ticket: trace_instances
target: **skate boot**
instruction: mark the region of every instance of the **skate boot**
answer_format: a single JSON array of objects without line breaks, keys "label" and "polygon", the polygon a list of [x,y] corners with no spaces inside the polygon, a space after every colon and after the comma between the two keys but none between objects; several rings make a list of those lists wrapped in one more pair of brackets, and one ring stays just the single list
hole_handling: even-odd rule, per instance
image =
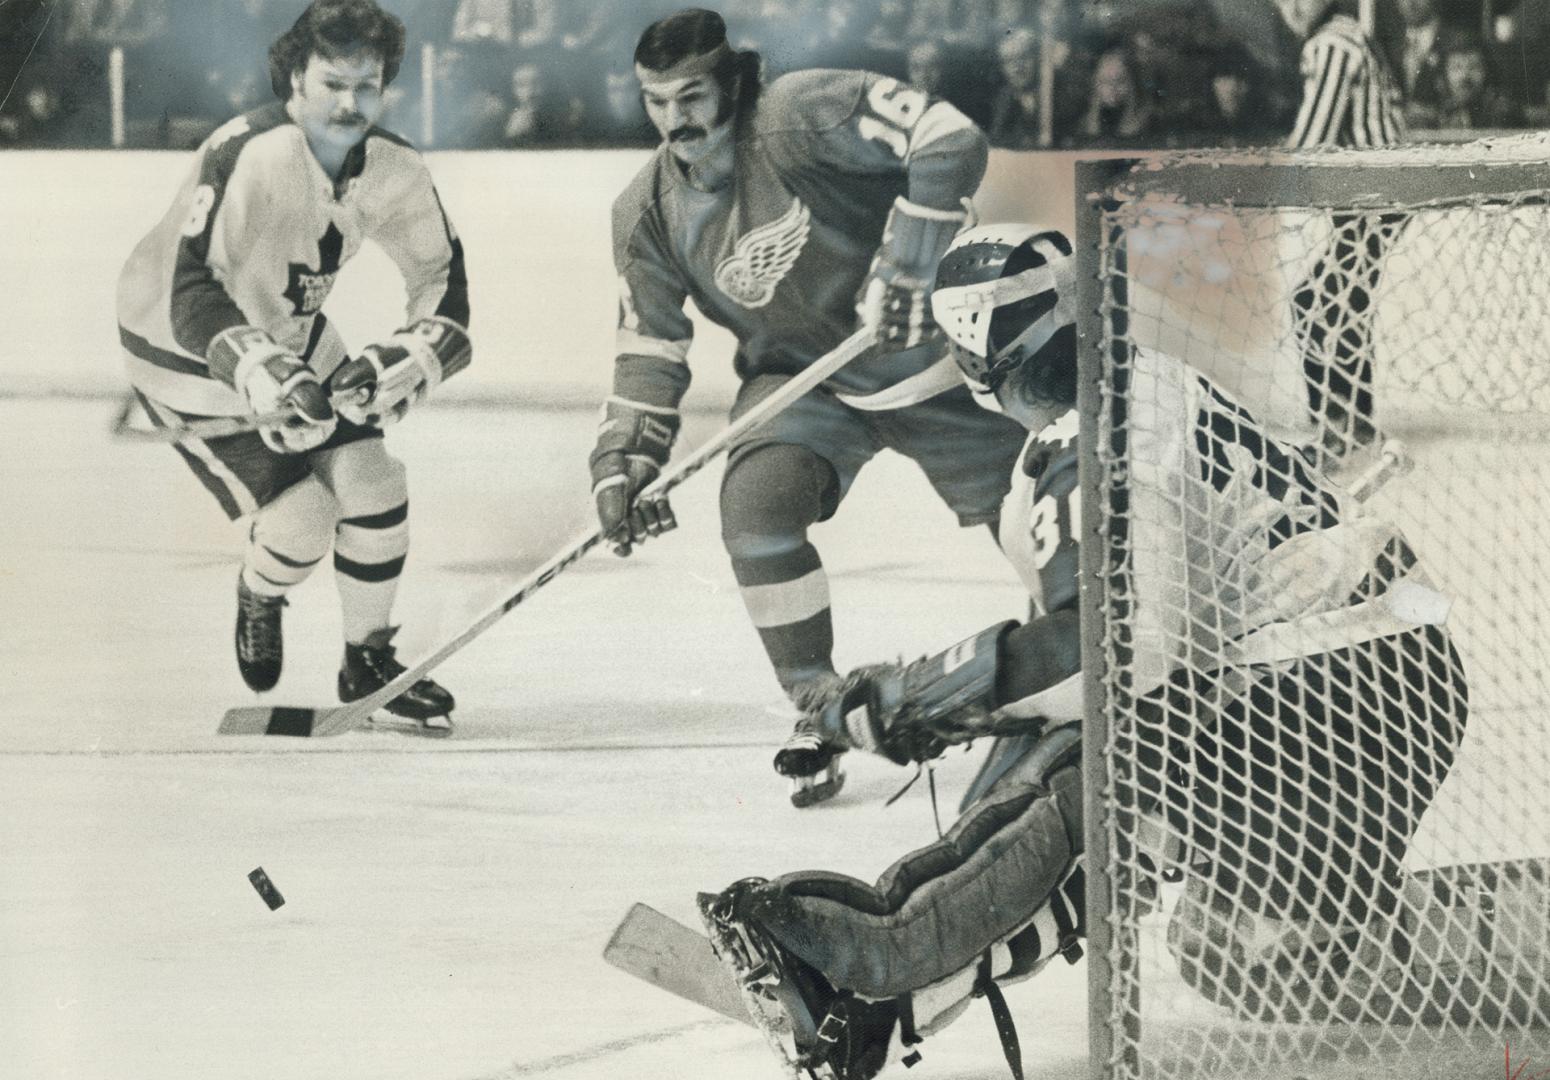
[{"label": "skate boot", "polygon": [[797,720],[792,733],[772,760],[775,771],[791,780],[790,798],[793,805],[802,808],[826,801],[838,794],[844,785],[845,775],[839,760],[845,749],[824,739],[814,718],[805,714]]},{"label": "skate boot", "polygon": [[778,943],[760,924],[756,909],[769,892],[765,879],[751,878],[737,882],[719,894],[699,893],[701,915],[719,960],[733,972],[754,1022],[793,1077],[806,1073],[821,1080],[871,1080],[889,1060],[899,1010],[893,1001],[869,1001],[832,986],[822,974]]},{"label": "skate boot", "polygon": [[[387,627],[373,632],[360,644],[346,643],[343,664],[338,677],[338,693],[342,702],[351,702],[370,695],[408,669],[397,660],[391,640],[399,628]],[[451,733],[453,727],[450,716],[456,702],[451,694],[429,678],[422,678],[383,707],[387,713],[413,722],[412,729],[427,735],[444,736]]]},{"label": "skate boot", "polygon": [[271,596],[255,593],[248,589],[240,572],[237,587],[237,617],[235,627],[235,649],[239,670],[246,685],[255,692],[262,693],[273,689],[281,675],[283,656],[282,609],[288,603],[283,596]]}]

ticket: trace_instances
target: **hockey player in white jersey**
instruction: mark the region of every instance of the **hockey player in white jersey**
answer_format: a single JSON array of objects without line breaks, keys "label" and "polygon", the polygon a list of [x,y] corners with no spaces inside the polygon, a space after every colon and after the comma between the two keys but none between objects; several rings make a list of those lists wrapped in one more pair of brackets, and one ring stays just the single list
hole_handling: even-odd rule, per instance
[{"label": "hockey player in white jersey", "polygon": [[[1185,867],[1189,882],[1170,923],[1169,945],[1188,984],[1246,1019],[1368,1019],[1394,1002],[1352,979],[1321,1000],[1312,989],[1351,961],[1351,941],[1389,940],[1373,923],[1400,920],[1401,861],[1420,818],[1450,768],[1468,712],[1464,671],[1442,624],[1449,602],[1432,587],[1405,538],[1264,433],[1247,412],[1179,361],[1149,351],[1134,356],[1133,380],[1147,383],[1147,416],[1132,415],[1128,515],[1136,558],[1134,612],[1141,773],[1165,777],[1143,809],[1165,839],[1145,855],[1157,866]],[[1057,954],[1075,962],[1085,933],[1077,584],[1076,342],[1072,251],[1065,236],[1020,225],[968,229],[942,257],[931,302],[968,382],[1032,432],[1002,520],[1002,539],[1034,596],[1036,618],[994,625],[932,658],[856,669],[813,716],[826,738],[907,764],[982,735],[998,738],[964,800],[964,814],[940,841],[900,858],[875,885],[825,871],[746,879],[700,902],[720,956],[749,980],[766,1024],[783,1036],[791,1063],[831,1078],[866,1078],[953,1019],[977,996],[989,998],[1014,1074],[1020,1076],[1015,1032],[999,985],[1034,974]],[[1336,792],[1325,815],[1286,796],[1275,770],[1296,761],[1308,790]],[[1289,953],[1292,938],[1315,947]]]},{"label": "hockey player in white jersey", "polygon": [[[463,251],[419,154],[403,140],[374,125],[406,47],[403,23],[370,0],[315,0],[269,50],[270,79],[279,102],[237,116],[206,139],[165,217],[136,245],[119,278],[117,305],[120,338],[130,380],[153,422],[172,427],[199,418],[283,413],[285,419],[244,435],[179,441],[175,448],[231,518],[251,517],[251,529],[237,586],[236,655],[242,678],[257,693],[273,688],[282,671],[282,612],[287,596],[332,550],[346,643],[337,687],[342,701],[366,696],[405,670],[395,657],[390,613],[409,543],[406,470],[384,447],[382,428],[471,361]],[[352,359],[322,310],[337,273],[369,237],[400,267],[408,293],[401,329]],[[429,734],[450,731],[451,694],[424,678],[386,707]]]}]

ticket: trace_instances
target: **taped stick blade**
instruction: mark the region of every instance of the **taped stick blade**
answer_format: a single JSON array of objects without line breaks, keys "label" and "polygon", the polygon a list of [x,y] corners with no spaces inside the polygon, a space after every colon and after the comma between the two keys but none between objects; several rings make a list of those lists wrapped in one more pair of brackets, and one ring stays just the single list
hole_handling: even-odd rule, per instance
[{"label": "taped stick blade", "polygon": [[334,711],[300,707],[275,707],[253,706],[233,708],[225,713],[218,728],[218,733],[228,735],[279,735],[304,737],[319,734],[317,719],[319,714]]}]

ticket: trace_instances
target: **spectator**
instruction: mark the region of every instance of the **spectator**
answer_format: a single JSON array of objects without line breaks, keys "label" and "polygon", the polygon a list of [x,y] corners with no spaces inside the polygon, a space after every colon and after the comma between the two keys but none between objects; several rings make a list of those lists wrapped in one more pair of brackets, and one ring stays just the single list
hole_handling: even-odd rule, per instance
[{"label": "spectator", "polygon": [[588,80],[593,90],[592,101],[583,112],[583,135],[589,144],[624,147],[654,147],[660,140],[646,115],[641,100],[639,84],[632,67],[625,64],[607,71],[602,80]]},{"label": "spectator", "polygon": [[555,0],[458,0],[454,13],[449,39],[456,44],[496,43],[526,50],[538,49],[556,42],[559,13]]},{"label": "spectator", "polygon": [[1137,145],[1155,135],[1156,111],[1151,102],[1143,99],[1137,63],[1131,50],[1123,45],[1112,45],[1100,54],[1095,66],[1089,107],[1080,124],[1080,134],[1085,145]]},{"label": "spectator", "polygon": [[47,78],[37,75],[26,75],[0,110],[0,148],[58,148],[67,144],[69,133],[63,121],[62,93]]},{"label": "spectator", "polygon": [[911,18],[910,0],[877,0],[876,9],[863,41],[869,49],[894,57],[892,69],[901,72],[906,70],[905,62],[910,43],[908,29]]},{"label": "spectator", "polygon": [[913,0],[912,10],[906,28],[906,37],[916,41],[934,40],[969,50],[983,50],[990,46],[992,38],[992,12],[989,0]]},{"label": "spectator", "polygon": [[[469,47],[452,45],[437,49],[434,66],[436,125],[434,144],[441,148],[470,149],[497,145],[502,137],[506,116],[504,94],[490,89],[483,79],[484,66],[488,63],[488,54],[471,61]],[[472,77],[477,71],[481,78]]]},{"label": "spectator", "polygon": [[556,85],[551,70],[533,61],[522,61],[512,69],[510,101],[501,134],[500,145],[507,147],[529,147],[573,145],[582,126],[583,106],[580,98],[566,92]]},{"label": "spectator", "polygon": [[1418,110],[1418,124],[1443,129],[1492,129],[1520,126],[1523,120],[1521,112],[1508,96],[1490,82],[1485,47],[1478,36],[1465,31],[1452,31],[1442,36],[1440,48],[1441,69],[1435,111],[1430,114]]},{"label": "spectator", "polygon": [[879,48],[870,43],[869,33],[871,26],[869,16],[872,5],[868,0],[833,0],[825,8],[817,36],[813,39],[808,54],[809,62],[801,66],[872,71],[902,80],[906,78],[903,51]]},{"label": "spectator", "polygon": [[937,40],[926,40],[913,43],[906,54],[906,82],[928,93],[946,100],[983,128],[987,124],[988,102],[985,80],[968,76],[954,51]]},{"label": "spectator", "polygon": [[[1069,83],[1066,64],[1072,50],[1067,42],[1051,38],[1042,39],[1039,33],[1024,26],[1006,32],[998,44],[996,52],[1002,83],[991,103],[987,132],[993,145],[1011,149],[1028,149],[1050,146],[1057,140],[1067,140],[1075,120],[1073,109],[1079,106],[1081,97]],[[1052,69],[1051,132],[1043,131],[1041,69],[1047,52]]]},{"label": "spectator", "polygon": [[993,146],[1011,149],[1029,149],[1050,144],[1041,126],[1040,65],[1040,43],[1038,35],[1026,28],[1018,28],[1008,33],[998,44],[996,52],[1002,83],[993,100],[987,134]]},{"label": "spectator", "polygon": [[1288,121],[1277,109],[1265,107],[1270,97],[1267,88],[1268,80],[1244,47],[1228,44],[1214,51],[1209,68],[1209,98],[1191,126],[1203,135],[1205,144],[1217,146],[1270,145],[1279,141]]},{"label": "spectator", "polygon": [[[1441,81],[1438,46],[1442,23],[1437,0],[1398,0],[1405,25],[1405,40],[1400,65],[1400,75],[1409,113],[1430,94],[1434,95],[1431,107],[1435,107],[1435,92]],[[1419,115],[1424,116],[1424,105]]]}]

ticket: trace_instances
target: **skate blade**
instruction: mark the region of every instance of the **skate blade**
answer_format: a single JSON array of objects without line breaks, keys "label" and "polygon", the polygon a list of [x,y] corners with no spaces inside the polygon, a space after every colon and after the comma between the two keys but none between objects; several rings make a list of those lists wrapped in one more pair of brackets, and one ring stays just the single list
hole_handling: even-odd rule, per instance
[{"label": "skate blade", "polygon": [[421,719],[419,718],[399,716],[380,709],[368,719],[367,726],[372,729],[404,734],[410,734],[433,738],[447,738],[455,731],[450,717],[442,715]]},{"label": "skate blade", "polygon": [[831,799],[843,789],[846,776],[836,760],[830,762],[824,773],[811,776],[799,776],[791,778],[790,801],[794,807],[805,808]]}]

